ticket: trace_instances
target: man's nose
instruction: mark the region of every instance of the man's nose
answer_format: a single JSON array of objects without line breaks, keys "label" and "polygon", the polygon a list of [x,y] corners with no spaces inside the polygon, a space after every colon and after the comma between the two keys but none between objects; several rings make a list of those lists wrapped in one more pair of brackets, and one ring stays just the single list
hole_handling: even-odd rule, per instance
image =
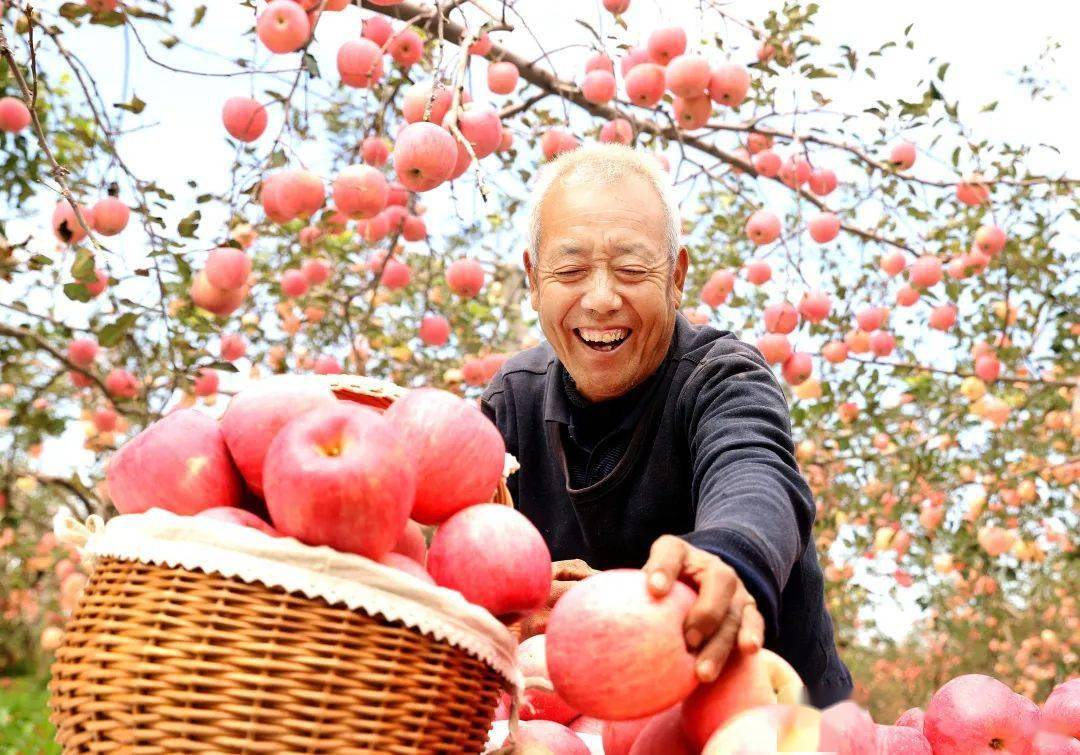
[{"label": "man's nose", "polygon": [[622,301],[616,287],[616,283],[609,271],[600,268],[592,274],[587,283],[587,289],[580,302],[582,307],[589,312],[602,315],[617,311],[621,308]]}]

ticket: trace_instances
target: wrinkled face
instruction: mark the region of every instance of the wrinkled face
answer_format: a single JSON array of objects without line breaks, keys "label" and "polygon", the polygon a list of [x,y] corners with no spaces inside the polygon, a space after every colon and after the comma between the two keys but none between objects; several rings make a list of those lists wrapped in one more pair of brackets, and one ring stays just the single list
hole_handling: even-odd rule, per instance
[{"label": "wrinkled face", "polygon": [[558,182],[546,196],[541,213],[542,236],[539,249],[525,255],[525,265],[530,277],[532,306],[538,311],[542,329],[581,392],[591,402],[619,397],[649,377],[662,361],[670,345],[688,263],[687,251],[681,248],[674,266],[670,263],[664,240],[664,215],[660,198],[645,179],[632,175],[613,187],[569,179]]}]

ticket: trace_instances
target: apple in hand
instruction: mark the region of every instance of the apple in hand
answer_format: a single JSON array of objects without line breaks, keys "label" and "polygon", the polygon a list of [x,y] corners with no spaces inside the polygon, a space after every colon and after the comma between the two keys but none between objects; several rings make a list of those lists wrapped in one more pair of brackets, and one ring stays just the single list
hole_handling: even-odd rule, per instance
[{"label": "apple in hand", "polygon": [[631,569],[614,569],[597,574],[575,584],[561,596],[552,610],[547,624],[546,645],[548,673],[558,694],[583,714],[607,720],[626,720],[655,714],[685,699],[699,683],[694,670],[695,657],[686,648],[683,625],[697,594],[683,582],[675,582],[667,595],[658,599],[647,589],[644,571]]},{"label": "apple in hand", "polygon": [[1039,725],[1039,710],[1033,702],[1016,693],[1002,682],[989,676],[977,674],[967,674],[952,679],[935,692],[925,712],[924,733],[935,755],[975,755],[999,753],[1012,753],[1022,755],[1030,746]]},{"label": "apple in hand", "polygon": [[155,507],[186,515],[195,514],[205,509],[223,506],[238,506],[243,493],[243,485],[227,449],[217,422],[212,418],[193,409],[181,409],[170,413],[145,429],[121,447],[111,458],[106,475],[109,495],[117,510],[124,514],[139,513]]},{"label": "apple in hand", "polygon": [[317,408],[336,405],[336,400],[326,383],[308,376],[278,375],[261,380],[236,394],[230,402],[221,420],[221,429],[229,451],[249,488],[258,496],[263,497],[263,465],[268,448],[279,430],[290,420]]},{"label": "apple in hand", "polygon": [[682,708],[684,725],[691,738],[699,747],[703,747],[713,733],[736,714],[753,707],[774,703],[798,704],[804,701],[804,686],[797,672],[782,658],[765,648],[751,654],[744,654],[736,648],[730,655],[718,678],[711,683],[699,686],[685,701]]},{"label": "apple in hand", "polygon": [[416,486],[416,469],[409,449],[398,430],[377,411],[357,404],[333,400],[332,405],[314,410],[292,420],[281,429],[266,452],[263,474],[266,504],[272,521],[277,530],[310,545],[321,545],[379,560],[394,547],[406,525]]},{"label": "apple in hand", "polygon": [[197,516],[214,519],[252,528],[271,536],[279,538],[284,536],[265,521],[251,512],[244,509],[228,506],[221,506],[203,510]]}]

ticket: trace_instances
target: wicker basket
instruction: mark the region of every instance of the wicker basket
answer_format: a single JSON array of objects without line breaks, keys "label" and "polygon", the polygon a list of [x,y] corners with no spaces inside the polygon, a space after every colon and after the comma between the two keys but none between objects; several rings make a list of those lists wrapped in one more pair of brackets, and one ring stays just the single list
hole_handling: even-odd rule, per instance
[{"label": "wicker basket", "polygon": [[[50,708],[64,754],[154,755],[181,752],[250,753],[475,753],[482,752],[500,691],[509,687],[505,676],[461,648],[381,615],[214,572],[111,556],[98,557],[79,604],[68,623],[52,669]],[[495,498],[512,503],[504,483]],[[374,397],[397,398],[384,385]]]}]

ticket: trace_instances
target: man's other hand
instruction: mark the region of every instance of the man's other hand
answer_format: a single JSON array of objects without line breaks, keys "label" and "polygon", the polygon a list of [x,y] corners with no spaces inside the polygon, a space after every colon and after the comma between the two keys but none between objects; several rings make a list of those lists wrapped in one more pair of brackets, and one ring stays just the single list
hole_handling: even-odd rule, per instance
[{"label": "man's other hand", "polygon": [[763,646],[764,622],[753,599],[734,570],[718,557],[695,547],[675,536],[665,535],[657,539],[651,549],[649,560],[643,568],[650,591],[658,598],[666,595],[677,578],[696,588],[698,595],[683,624],[688,650],[697,651],[696,673],[702,682],[711,682],[718,676],[736,642],[743,653],[754,653]]},{"label": "man's other hand", "polygon": [[546,632],[547,623],[551,610],[559,598],[571,587],[579,581],[598,573],[585,562],[579,559],[552,562],[552,584],[547,602],[543,608],[533,612],[521,622],[521,640]]}]

